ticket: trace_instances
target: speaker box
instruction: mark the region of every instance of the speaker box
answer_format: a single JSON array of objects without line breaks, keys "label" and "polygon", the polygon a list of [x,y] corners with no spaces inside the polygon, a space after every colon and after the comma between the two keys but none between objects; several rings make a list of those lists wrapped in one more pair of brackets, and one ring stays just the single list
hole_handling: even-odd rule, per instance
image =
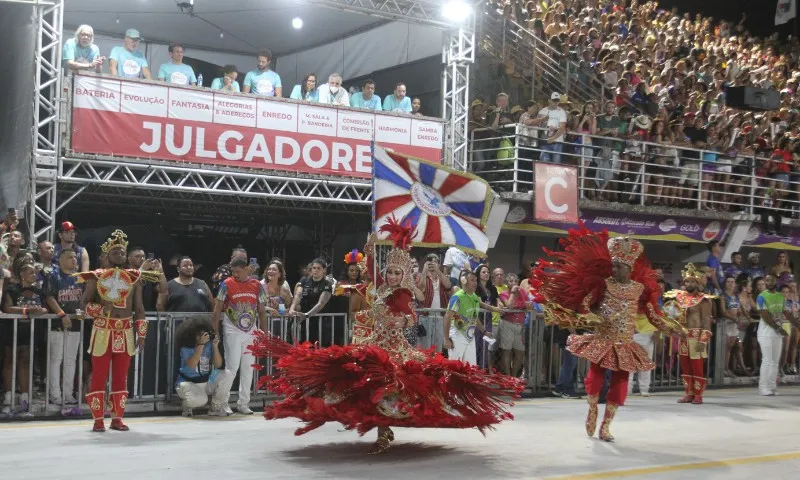
[{"label": "speaker box", "polygon": [[780,107],[780,96],[778,91],[773,89],[768,89],[742,86],[740,87],[726,87],[726,106],[751,111],[763,111],[778,110]]}]

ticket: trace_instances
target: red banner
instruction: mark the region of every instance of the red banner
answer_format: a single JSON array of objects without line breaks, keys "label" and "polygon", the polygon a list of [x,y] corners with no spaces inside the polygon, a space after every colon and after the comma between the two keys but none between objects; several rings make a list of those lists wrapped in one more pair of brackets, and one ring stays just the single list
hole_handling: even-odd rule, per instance
[{"label": "red banner", "polygon": [[371,141],[404,154],[441,163],[444,130],[441,122],[379,114],[361,110],[347,109],[228,94],[196,89],[157,85],[93,76],[76,76],[74,81],[72,147],[74,152],[200,163],[226,166],[367,178],[371,176]]},{"label": "red banner", "polygon": [[535,219],[541,221],[549,221],[574,224],[578,223],[578,187],[577,182],[578,176],[576,168],[543,163],[535,163],[535,180],[534,213]]}]

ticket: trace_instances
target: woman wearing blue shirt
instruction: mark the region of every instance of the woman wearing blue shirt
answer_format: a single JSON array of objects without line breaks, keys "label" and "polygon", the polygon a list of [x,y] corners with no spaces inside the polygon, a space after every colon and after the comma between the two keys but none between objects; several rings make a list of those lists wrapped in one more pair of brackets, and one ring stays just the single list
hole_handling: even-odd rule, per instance
[{"label": "woman wearing blue shirt", "polygon": [[290,96],[291,99],[313,102],[318,102],[319,95],[316,87],[317,81],[316,73],[309,73],[305,75],[302,84],[294,86]]},{"label": "woman wearing blue shirt", "polygon": [[185,320],[180,326],[177,333],[177,342],[180,349],[180,365],[175,386],[177,394],[182,400],[183,411],[182,415],[188,417],[193,416],[192,409],[201,407],[207,404],[209,395],[211,396],[211,407],[208,414],[212,416],[226,416],[232,413],[228,404],[231,386],[235,376],[229,370],[223,369],[224,362],[219,349],[219,336],[214,334],[211,323],[206,319]]},{"label": "woman wearing blue shirt", "polygon": [[210,88],[214,90],[220,90],[228,92],[240,92],[240,86],[237,81],[238,74],[236,66],[232,65],[225,65],[222,70],[223,76],[213,80]]}]

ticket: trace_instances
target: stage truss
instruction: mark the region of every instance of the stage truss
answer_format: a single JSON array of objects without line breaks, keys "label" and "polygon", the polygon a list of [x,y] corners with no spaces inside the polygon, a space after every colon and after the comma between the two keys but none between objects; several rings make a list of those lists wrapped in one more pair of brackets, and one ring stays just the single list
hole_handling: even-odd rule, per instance
[{"label": "stage truss", "polygon": [[[33,125],[34,147],[31,175],[28,220],[32,241],[54,238],[56,214],[80,197],[80,204],[96,198],[101,209],[113,198],[144,209],[194,209],[190,205],[196,204],[234,215],[271,206],[319,211],[366,212],[371,202],[371,183],[361,181],[260,174],[256,172],[200,169],[188,165],[141,163],[67,154],[60,156],[59,109],[65,115],[72,114],[68,108],[59,108],[68,101],[61,94],[61,50],[63,30],[63,0],[44,1],[2,0],[29,3],[35,8],[37,21],[36,88]],[[443,115],[446,120],[445,162],[458,169],[467,170],[467,147],[469,68],[475,57],[474,14],[457,27],[441,18],[442,0],[306,0],[314,4],[392,20],[429,25],[447,31],[443,52]]]}]

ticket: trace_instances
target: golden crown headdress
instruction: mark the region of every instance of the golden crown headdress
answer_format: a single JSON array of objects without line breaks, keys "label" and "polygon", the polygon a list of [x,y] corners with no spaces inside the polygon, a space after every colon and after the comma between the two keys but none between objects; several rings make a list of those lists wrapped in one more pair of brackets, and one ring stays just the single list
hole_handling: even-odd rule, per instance
[{"label": "golden crown headdress", "polygon": [[403,278],[400,285],[406,287],[414,282],[411,274],[414,261],[409,252],[412,240],[416,233],[416,231],[410,220],[405,220],[401,223],[393,217],[387,218],[387,223],[379,228],[379,232],[388,234],[388,238],[393,242],[394,248],[388,253],[386,263],[387,269],[392,268],[399,268],[403,273]]},{"label": "golden crown headdress", "polygon": [[611,258],[612,262],[618,262],[632,267],[640,255],[643,253],[644,249],[643,245],[638,240],[632,239],[629,237],[615,237],[608,240],[607,245]]},{"label": "golden crown headdress", "polygon": [[690,279],[698,281],[702,278],[706,276],[705,272],[702,270],[698,270],[693,263],[688,263],[685,269],[682,270],[682,278],[684,281]]},{"label": "golden crown headdress", "polygon": [[116,229],[107,240],[101,247],[102,252],[107,253],[116,248],[121,248],[126,251],[128,246],[127,236],[122,230]]}]

